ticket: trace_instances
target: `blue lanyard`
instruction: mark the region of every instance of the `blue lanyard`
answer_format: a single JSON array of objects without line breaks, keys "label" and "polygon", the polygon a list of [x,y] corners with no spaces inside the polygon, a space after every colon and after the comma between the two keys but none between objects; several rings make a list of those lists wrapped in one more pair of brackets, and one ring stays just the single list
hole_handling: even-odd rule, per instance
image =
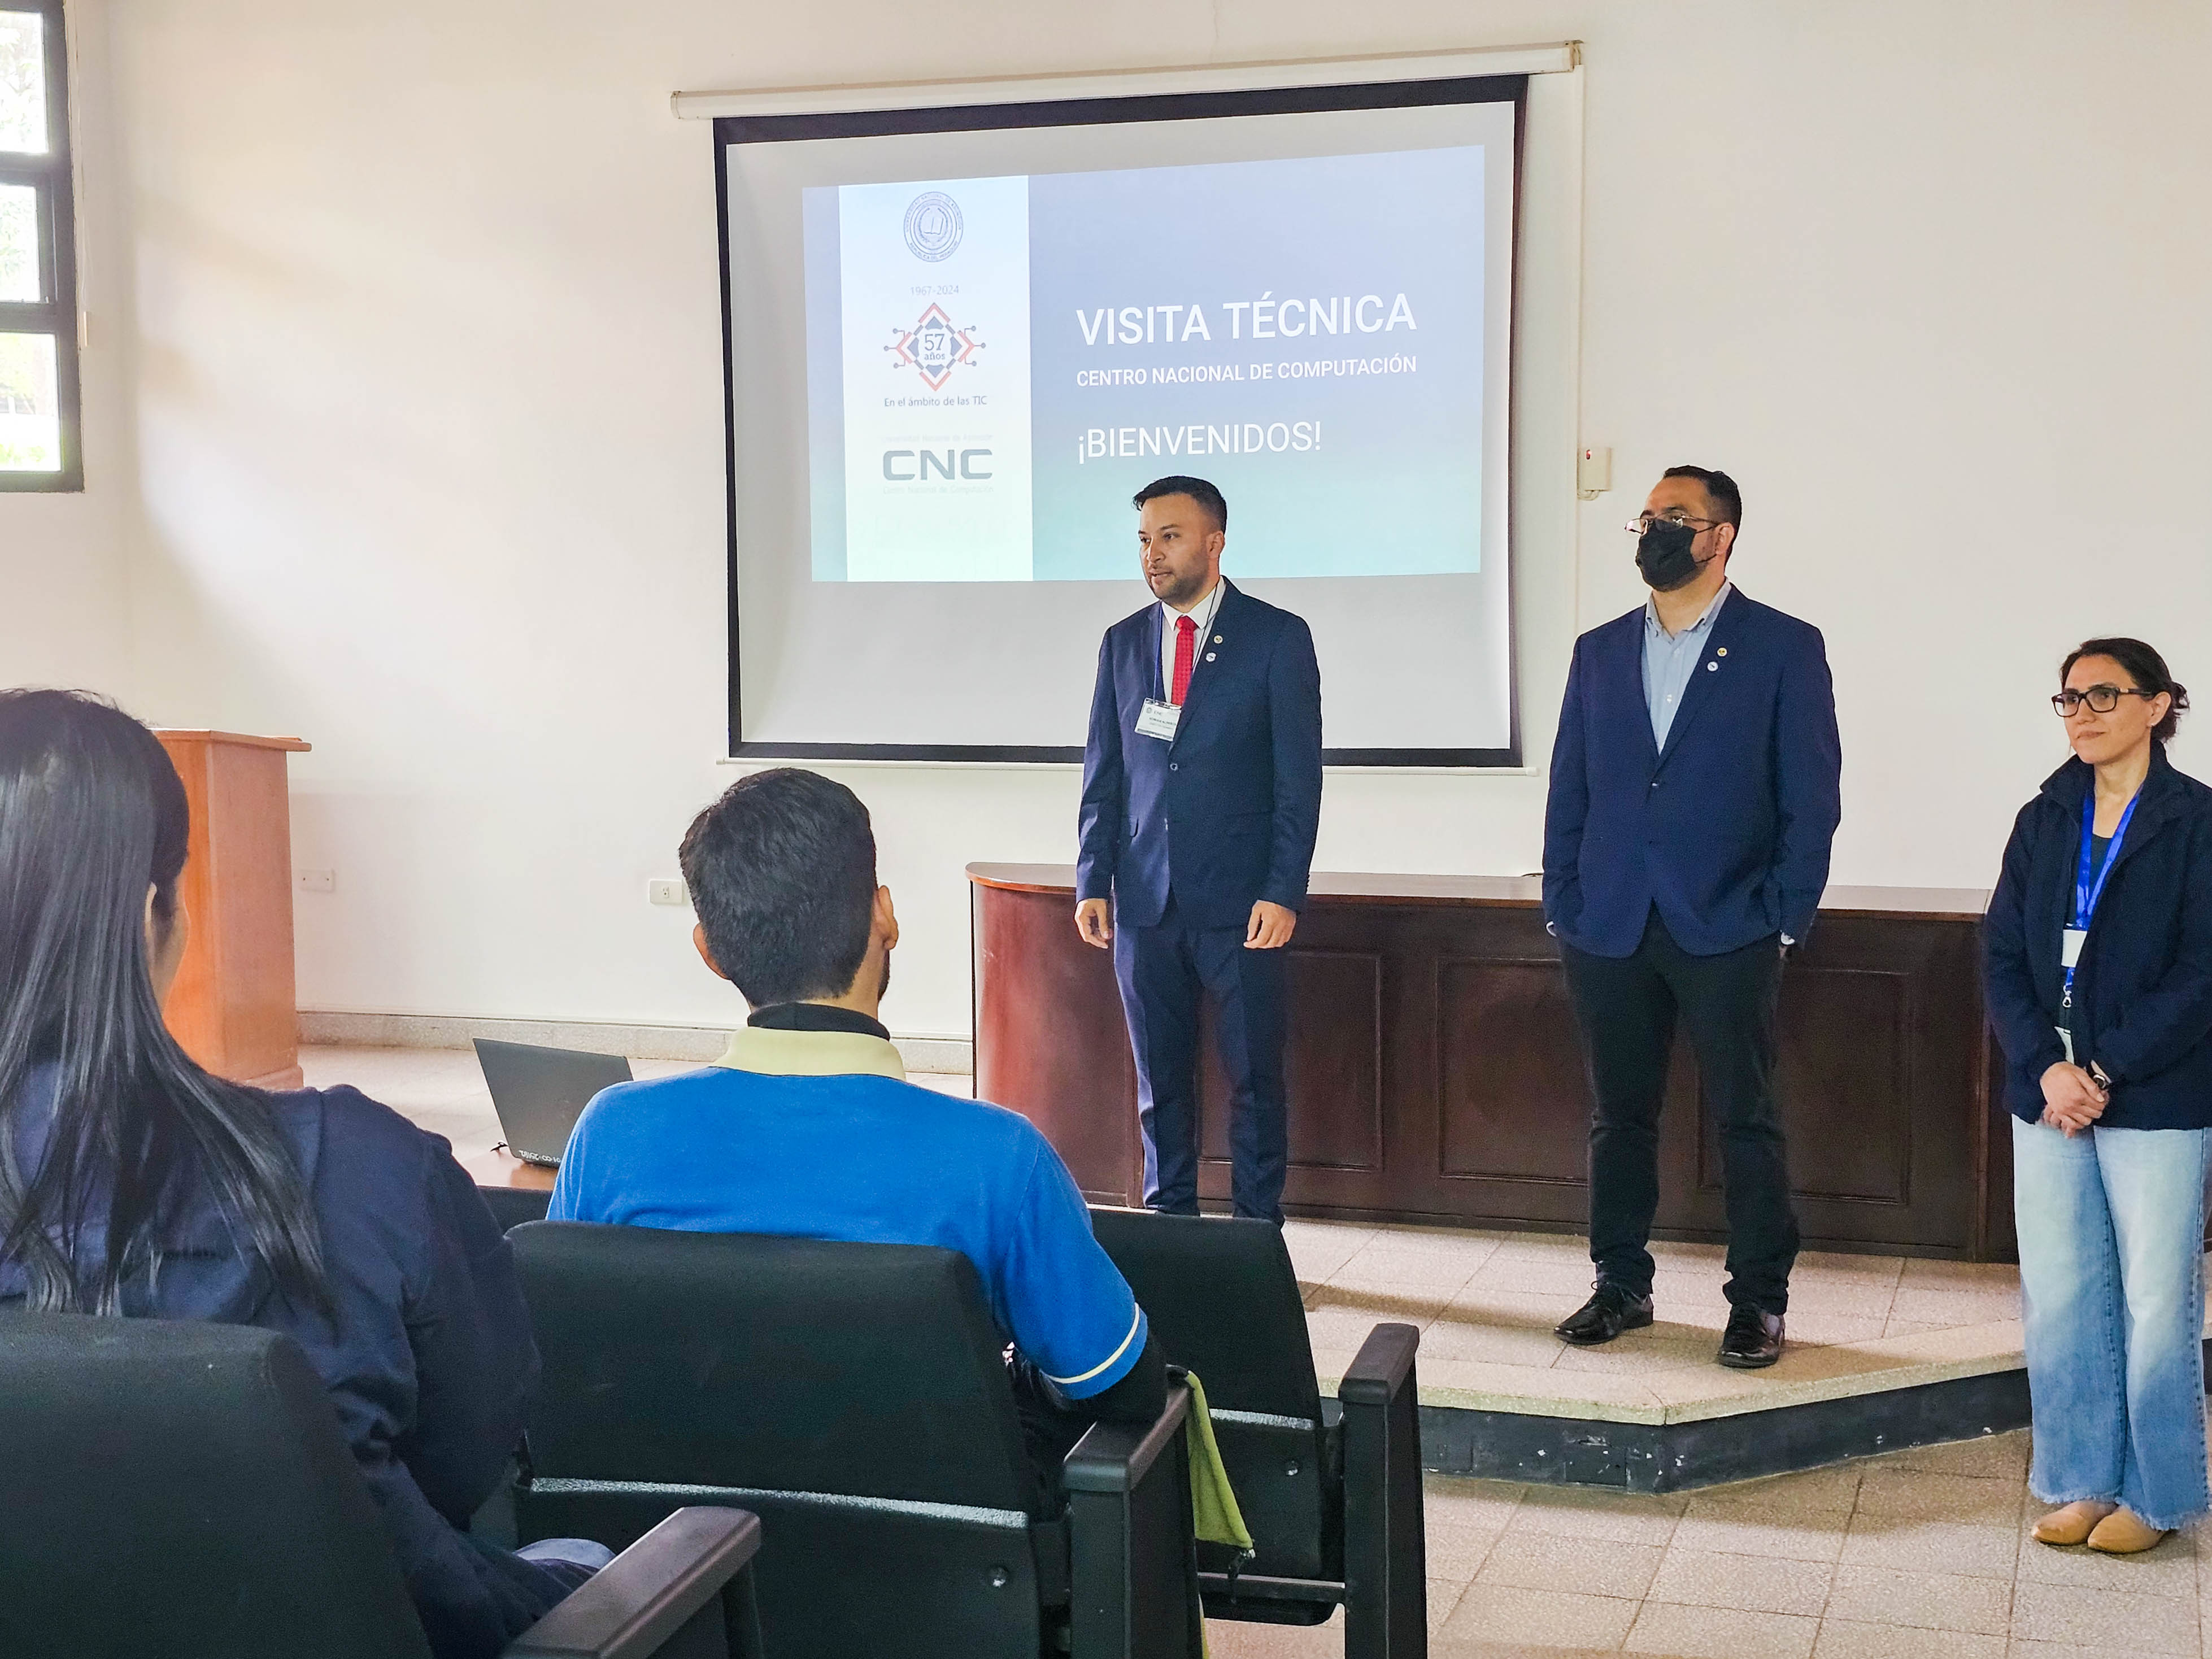
[{"label": "blue lanyard", "polygon": [[[2077,862],[2072,929],[2086,931],[2120,853],[2124,840],[2141,795],[2140,788],[2128,804],[2109,842],[2102,862],[2093,872],[2095,799],[2094,788],[2085,799]],[[2070,965],[2064,969],[2063,1003],[2069,1008],[2075,968]]]}]

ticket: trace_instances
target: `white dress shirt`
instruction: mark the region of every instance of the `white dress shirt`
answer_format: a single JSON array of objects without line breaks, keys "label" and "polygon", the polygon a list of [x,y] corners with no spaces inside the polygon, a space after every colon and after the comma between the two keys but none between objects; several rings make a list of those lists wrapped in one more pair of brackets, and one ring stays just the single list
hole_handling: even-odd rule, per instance
[{"label": "white dress shirt", "polygon": [[1224,582],[1218,577],[1212,589],[1187,611],[1179,611],[1163,601],[1159,604],[1163,617],[1161,647],[1162,672],[1160,682],[1162,701],[1172,700],[1176,645],[1176,618],[1188,614],[1196,624],[1193,666],[1194,679],[1199,665],[1204,662],[1210,642],[1209,632],[1224,591]]}]

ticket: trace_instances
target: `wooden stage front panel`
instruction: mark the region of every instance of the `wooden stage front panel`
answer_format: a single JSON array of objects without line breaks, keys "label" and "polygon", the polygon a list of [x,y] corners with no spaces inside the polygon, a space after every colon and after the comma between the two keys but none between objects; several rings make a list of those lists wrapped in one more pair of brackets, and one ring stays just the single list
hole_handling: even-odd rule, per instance
[{"label": "wooden stage front panel", "polygon": [[[1317,874],[1290,957],[1290,1172],[1285,1203],[1297,1213],[1577,1230],[1584,1224],[1589,1097],[1556,944],[1544,931],[1534,879]],[[1966,890],[1831,888],[1812,938],[1787,967],[1781,995],[1779,1088],[1801,1223],[1808,1248],[1871,1249],[1984,1260],[2011,1255],[2009,1140],[1990,1101],[1992,1060],[1980,1000],[1977,939],[1984,894]],[[979,865],[971,867],[976,1094],[1021,1111],[1046,1132],[1095,1201],[1138,1203],[1142,1182],[1133,1071],[1109,955],[1080,942],[1073,924],[1073,872],[1068,866]],[[1724,1237],[1719,1149],[1686,1041],[1678,1041],[1662,1131],[1659,1229],[1672,1237]],[[1225,1200],[1229,1188],[1224,1082],[1206,1033],[1200,1078],[1202,1196]]]}]

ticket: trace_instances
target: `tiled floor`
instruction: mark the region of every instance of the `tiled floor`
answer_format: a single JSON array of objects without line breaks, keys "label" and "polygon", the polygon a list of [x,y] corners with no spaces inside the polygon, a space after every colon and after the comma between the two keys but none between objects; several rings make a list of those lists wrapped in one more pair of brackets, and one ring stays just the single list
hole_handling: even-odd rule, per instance
[{"label": "tiled floor", "polygon": [[[2212,1602],[2212,1567],[2192,1530],[2130,1559],[2047,1548],[2026,1540],[2026,1527],[2039,1510],[2024,1488],[2029,1437],[2022,1432],[1682,1496],[1654,1498],[1431,1477],[1427,1509],[1432,1654],[1442,1659],[1617,1650],[1729,1659],[2087,1659],[2089,1656],[2203,1655]],[[1312,1630],[1209,1624],[1212,1659],[1334,1659],[1342,1653],[1341,1620]]]},{"label": "tiled floor", "polygon": [[[1435,1659],[1550,1659],[1608,1651],[1735,1659],[2083,1659],[2092,1655],[2207,1656],[2212,1560],[2192,1529],[2133,1559],[2046,1549],[2025,1539],[2037,1508],[2025,1490],[2028,1436],[2022,1432],[1686,1495],[1651,1497],[1431,1476],[1427,1507],[1430,1609]],[[1423,1391],[1596,1393],[1624,1412],[1634,1401],[1607,1387],[1628,1384],[1676,1410],[1720,1373],[1709,1357],[1724,1314],[1717,1249],[1661,1245],[1657,1325],[1599,1351],[1565,1350],[1548,1329],[1587,1292],[1588,1260],[1574,1238],[1292,1222],[1286,1234],[1306,1294],[1319,1369],[1334,1376],[1377,1319],[1420,1324]],[[1806,1255],[1793,1281],[1792,1354],[1761,1387],[1818,1386],[1841,1356],[1933,1340],[2017,1343],[2017,1279],[2011,1269],[1869,1257]],[[311,1084],[352,1083],[473,1153],[500,1138],[472,1054],[461,1051],[321,1048],[302,1054]],[[1213,1659],[1334,1659],[1342,1653],[1341,1619],[1313,1629],[1208,1622]],[[689,1069],[684,1062],[634,1061],[641,1077]],[[966,1077],[915,1079],[965,1094]]]},{"label": "tiled floor", "polygon": [[[471,1050],[310,1046],[301,1048],[301,1060],[307,1085],[319,1088],[348,1083],[451,1140],[458,1155],[467,1157],[491,1147],[503,1138],[479,1066]],[[642,1079],[697,1069],[697,1062],[632,1058],[632,1074]],[[955,1093],[967,1095],[973,1085],[968,1075],[914,1073],[911,1080]]]}]

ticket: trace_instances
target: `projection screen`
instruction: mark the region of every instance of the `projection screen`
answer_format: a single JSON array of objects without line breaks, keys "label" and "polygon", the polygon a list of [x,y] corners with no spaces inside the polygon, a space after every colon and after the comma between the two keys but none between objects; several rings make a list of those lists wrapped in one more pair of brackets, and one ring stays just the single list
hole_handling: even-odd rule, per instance
[{"label": "projection screen", "polygon": [[1507,477],[1521,76],[718,121],[729,444],[732,754],[767,758],[1060,761],[1079,758],[1102,631],[1151,601],[1139,572],[1132,493],[1164,474],[1208,477],[1229,502],[1224,576],[1311,624],[1322,672],[1326,760],[1352,765],[1517,766]]}]

